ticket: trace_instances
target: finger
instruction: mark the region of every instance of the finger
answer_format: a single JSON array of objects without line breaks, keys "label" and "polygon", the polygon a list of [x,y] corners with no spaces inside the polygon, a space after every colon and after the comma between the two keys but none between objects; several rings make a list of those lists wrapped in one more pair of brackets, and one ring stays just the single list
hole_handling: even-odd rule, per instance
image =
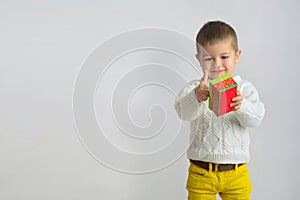
[{"label": "finger", "polygon": [[230,104],[231,107],[240,106],[242,103],[242,101],[236,101],[238,102],[234,102]]},{"label": "finger", "polygon": [[242,97],[244,96],[239,92],[241,91],[237,91],[236,95]]},{"label": "finger", "polygon": [[201,90],[197,90],[196,93],[197,99],[201,101],[203,101],[207,100],[207,99],[209,96],[209,90],[206,88],[201,88]]},{"label": "finger", "polygon": [[203,70],[203,74],[204,72],[202,79],[203,82],[207,83],[208,79],[208,70]]},{"label": "finger", "polygon": [[239,91],[237,91],[237,96],[232,99],[232,101],[240,101],[238,100],[242,101],[243,100],[243,96],[241,95]]},{"label": "finger", "polygon": [[232,100],[233,102],[242,101],[242,97],[240,96],[236,96],[238,97],[234,97]]},{"label": "finger", "polygon": [[237,106],[236,106],[233,108],[235,111],[240,109],[242,107],[239,105]]}]

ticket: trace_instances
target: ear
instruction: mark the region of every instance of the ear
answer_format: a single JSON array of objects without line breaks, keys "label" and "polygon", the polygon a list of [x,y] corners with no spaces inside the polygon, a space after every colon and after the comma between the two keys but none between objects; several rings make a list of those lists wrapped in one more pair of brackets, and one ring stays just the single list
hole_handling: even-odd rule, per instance
[{"label": "ear", "polygon": [[238,64],[239,59],[242,52],[241,50],[238,50],[235,55],[235,62],[234,60],[235,64]]}]

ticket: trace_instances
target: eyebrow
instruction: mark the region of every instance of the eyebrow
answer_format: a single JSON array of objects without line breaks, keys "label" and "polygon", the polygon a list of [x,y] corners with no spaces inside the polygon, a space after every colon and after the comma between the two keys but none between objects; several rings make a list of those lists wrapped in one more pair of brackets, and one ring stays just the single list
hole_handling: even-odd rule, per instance
[{"label": "eyebrow", "polygon": [[[200,57],[213,57],[211,55],[205,54]],[[228,52],[222,52],[224,53],[220,53],[220,55],[226,55],[231,53]]]},{"label": "eyebrow", "polygon": [[221,53],[220,55],[229,54],[231,53],[228,52],[223,52],[225,53]]}]

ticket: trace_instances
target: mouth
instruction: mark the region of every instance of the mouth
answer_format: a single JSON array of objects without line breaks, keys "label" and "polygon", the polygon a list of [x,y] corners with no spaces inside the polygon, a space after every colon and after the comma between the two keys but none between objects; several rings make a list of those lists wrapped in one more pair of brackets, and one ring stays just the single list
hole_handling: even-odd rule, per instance
[{"label": "mouth", "polygon": [[211,72],[211,73],[216,74],[226,73],[225,72],[225,70],[214,70],[212,71]]}]

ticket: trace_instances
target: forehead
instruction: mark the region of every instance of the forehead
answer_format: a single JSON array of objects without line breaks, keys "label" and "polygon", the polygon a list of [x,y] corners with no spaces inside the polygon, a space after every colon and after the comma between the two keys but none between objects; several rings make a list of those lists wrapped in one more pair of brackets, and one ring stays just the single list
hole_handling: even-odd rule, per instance
[{"label": "forehead", "polygon": [[203,45],[200,49],[200,54],[205,56],[206,55],[211,55],[227,53],[231,53],[235,52],[232,39],[223,39],[225,40],[220,40],[216,41],[213,43],[208,43]]}]

